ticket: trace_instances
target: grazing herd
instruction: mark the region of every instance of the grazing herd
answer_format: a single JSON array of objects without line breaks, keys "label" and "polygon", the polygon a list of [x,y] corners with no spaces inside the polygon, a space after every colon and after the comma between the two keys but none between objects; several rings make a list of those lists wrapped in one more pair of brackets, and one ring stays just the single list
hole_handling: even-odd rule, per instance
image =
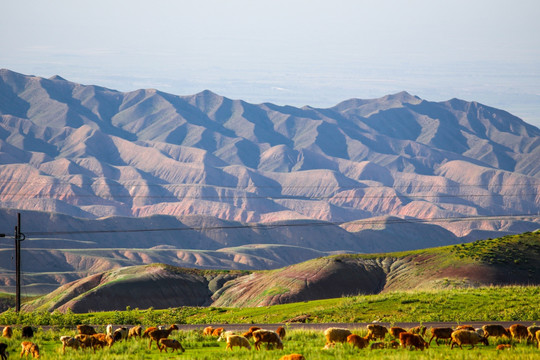
[{"label": "grazing herd", "polygon": [[[456,345],[463,349],[463,345],[470,345],[471,349],[479,343],[489,346],[488,337],[506,337],[511,341],[521,341],[526,340],[528,344],[536,341],[540,350],[540,327],[536,326],[526,327],[520,324],[514,324],[507,329],[500,325],[485,325],[479,329],[466,325],[462,325],[455,328],[445,327],[435,327],[430,329],[431,335],[429,342],[423,339],[427,329],[423,326],[418,326],[407,330],[400,327],[393,327],[387,328],[379,324],[367,324],[367,335],[363,337],[357,334],[353,334],[349,329],[339,328],[327,328],[324,333],[327,342],[323,349],[328,349],[334,347],[336,343],[347,343],[359,349],[369,348],[371,349],[398,348],[423,350],[429,348],[433,338],[438,346],[440,340],[445,340],[452,350]],[[497,350],[511,349],[513,344],[501,344],[496,347]],[[388,342],[375,340],[384,340],[388,333],[392,339]]]},{"label": "grazing herd", "polygon": [[[507,337],[511,343],[497,345],[496,350],[503,350],[512,349],[514,341],[524,341],[528,344],[536,342],[540,350],[540,327],[515,324],[507,328],[500,325],[485,325],[481,328],[464,325],[455,328],[445,327],[434,327],[429,330],[431,336],[429,341],[424,340],[427,330],[425,326],[418,326],[407,330],[400,327],[392,327],[388,328],[379,324],[368,324],[366,336],[352,333],[349,329],[333,327],[327,328],[324,332],[326,343],[323,350],[332,349],[337,343],[348,344],[357,349],[395,349],[400,348],[412,350],[417,349],[422,351],[429,348],[433,339],[439,347],[439,340],[447,343],[451,349],[458,347],[463,349],[463,345],[470,345],[471,350],[477,344],[489,345],[488,338]],[[62,353],[66,354],[66,348],[78,349],[90,349],[95,353],[96,349],[108,347],[112,347],[115,342],[124,341],[130,338],[149,338],[148,348],[151,349],[154,341],[159,351],[186,352],[178,340],[169,338],[170,334],[179,328],[174,324],[167,328],[161,327],[150,327],[145,330],[139,325],[130,328],[122,327],[113,330],[112,325],[107,325],[105,333],[97,333],[94,327],[87,325],[77,325],[77,334],[73,336],[67,335],[60,336],[59,340],[62,345]],[[202,336],[217,337],[217,341],[226,341],[225,349],[233,351],[235,347],[251,350],[252,344],[256,350],[260,350],[262,344],[266,344],[266,349],[284,349],[283,341],[286,335],[285,327],[280,326],[274,331],[252,326],[248,331],[241,334],[226,330],[222,327],[215,328],[208,326],[202,332]],[[34,359],[40,357],[40,350],[39,345],[29,340],[35,335],[32,327],[26,326],[21,329],[21,336],[27,340],[22,341],[20,357],[31,355]],[[279,360],[305,360],[304,355],[294,353],[282,356]],[[7,360],[7,344],[0,342],[0,360]],[[3,338],[11,338],[13,334],[12,326],[4,326],[2,333]]]}]

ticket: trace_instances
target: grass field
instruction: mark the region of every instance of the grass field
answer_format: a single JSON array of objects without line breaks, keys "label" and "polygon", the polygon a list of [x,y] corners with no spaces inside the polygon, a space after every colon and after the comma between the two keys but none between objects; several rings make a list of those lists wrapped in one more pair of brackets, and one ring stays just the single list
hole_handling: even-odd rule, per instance
[{"label": "grass field", "polygon": [[[293,329],[289,327],[284,343],[284,350],[249,350],[243,349],[225,350],[225,342],[217,342],[215,338],[202,337],[201,330],[204,324],[245,324],[245,330],[254,323],[278,324],[296,316],[309,314],[311,323],[343,322],[348,323],[371,322],[376,319],[386,323],[446,321],[460,323],[471,321],[526,321],[540,323],[540,311],[537,300],[540,290],[539,286],[510,286],[406,292],[396,292],[374,295],[363,295],[255,308],[203,308],[185,307],[162,310],[146,309],[128,309],[121,311],[78,314],[53,312],[22,312],[18,314],[11,310],[0,314],[0,324],[15,324],[14,339],[4,339],[12,357],[18,358],[20,350],[20,325],[31,325],[38,329],[34,341],[39,344],[43,359],[171,359],[175,358],[196,359],[241,359],[277,360],[283,355],[291,353],[301,353],[309,360],[332,359],[440,359],[540,359],[540,351],[535,344],[515,343],[514,349],[496,352],[495,348],[498,343],[509,343],[508,339],[490,340],[490,346],[479,345],[473,350],[450,349],[447,345],[434,345],[424,351],[411,351],[406,349],[360,350],[344,344],[329,350],[322,350],[325,341],[322,330]],[[141,324],[145,326],[160,324],[199,324],[199,330],[173,332],[171,337],[180,341],[186,350],[183,354],[160,353],[155,346],[149,351],[147,339],[133,339],[96,352],[67,350],[65,356],[61,352],[60,335],[75,335],[75,325],[81,323],[98,325],[98,331],[104,331],[105,324]],[[353,332],[362,335],[366,333],[366,328],[350,326]],[[275,330],[276,325],[269,325],[270,329]],[[386,342],[392,338],[388,334]]]},{"label": "grass field", "polygon": [[540,321],[540,310],[537,299],[540,295],[540,286],[508,286],[504,287],[490,287],[423,291],[395,292],[373,295],[361,295],[270,306],[245,308],[197,307],[183,307],[160,310],[150,309],[134,309],[128,308],[124,311],[102,312],[93,312],[81,314],[39,311],[17,313],[11,309],[0,314],[0,324],[27,324],[35,326],[73,326],[79,324],[139,324],[147,326],[158,324],[203,324],[220,323],[224,324],[283,323],[297,316],[310,315],[308,322],[315,323],[351,323],[379,321],[388,323],[409,322],[451,322],[462,323],[470,321]]},{"label": "grass field", "polygon": [[[307,360],[338,359],[348,360],[361,358],[376,359],[506,359],[540,359],[540,350],[535,345],[528,345],[524,342],[515,344],[514,348],[510,350],[498,351],[494,348],[500,343],[509,343],[508,339],[491,340],[489,346],[479,345],[470,351],[468,346],[462,350],[458,348],[451,350],[448,345],[437,346],[432,341],[432,346],[424,351],[403,349],[384,349],[380,350],[360,349],[353,348],[347,344],[338,344],[330,350],[323,350],[325,339],[322,331],[306,330],[289,330],[284,342],[284,350],[268,350],[263,346],[260,351],[235,348],[233,351],[225,350],[225,342],[218,342],[215,338],[203,337],[200,330],[173,332],[170,337],[179,340],[186,350],[183,354],[159,352],[155,345],[149,351],[147,339],[131,339],[127,341],[115,343],[111,348],[100,349],[94,354],[89,350],[80,350],[66,349],[66,354],[62,354],[62,347],[59,340],[60,335],[76,334],[74,330],[38,330],[33,340],[40,346],[42,359],[121,359],[171,359],[180,358],[197,360],[236,359],[278,360],[283,355],[293,353],[303,354]],[[9,346],[10,357],[18,358],[20,350],[20,340],[19,334],[16,330],[14,338],[5,341]],[[365,329],[351,329],[355,333],[365,335]],[[388,334],[386,341],[391,340]]]}]

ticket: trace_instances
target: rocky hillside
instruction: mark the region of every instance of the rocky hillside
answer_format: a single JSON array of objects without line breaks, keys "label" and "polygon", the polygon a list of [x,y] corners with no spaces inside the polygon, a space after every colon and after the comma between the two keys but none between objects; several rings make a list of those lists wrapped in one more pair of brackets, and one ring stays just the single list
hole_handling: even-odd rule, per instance
[{"label": "rocky hillside", "polygon": [[320,258],[270,271],[239,272],[232,271],[196,270],[156,264],[123,268],[94,275],[65,285],[50,294],[25,305],[25,309],[58,310],[64,311],[69,308],[76,312],[108,310],[123,310],[127,306],[143,309],[148,307],[161,308],[189,306],[251,307],[360,294],[372,294],[401,290],[515,284],[540,284],[540,232],[536,232],[465,244],[400,253],[373,255],[348,254]]},{"label": "rocky hillside", "polygon": [[[263,222],[297,219],[311,219],[344,222],[380,216],[410,217],[419,219],[478,216],[537,214],[539,206],[540,130],[504,111],[476,103],[454,99],[444,102],[430,102],[404,92],[372,100],[350,99],[328,109],[277,106],[269,103],[256,105],[225,98],[209,91],[190,96],[177,96],[150,89],[124,93],[100,87],[72,83],[57,76],[46,79],[0,69],[0,207],[46,211],[91,219],[107,216],[143,217],[159,214],[179,216],[198,214],[232,221]],[[478,226],[500,230],[500,223],[448,227],[458,236],[464,236]]]},{"label": "rocky hillside", "polygon": [[[351,99],[326,109],[255,104],[229,99],[207,91],[188,96],[178,96],[151,89],[121,92],[97,86],[77,84],[57,76],[47,79],[17,73],[0,69],[0,221],[2,233],[12,234],[17,211],[23,213],[23,268],[27,293],[44,293],[70,281],[113,268],[161,262],[179,266],[219,269],[272,269],[339,252],[384,252],[432,247],[536,230],[540,221],[540,130],[504,111],[473,102],[454,99],[443,102],[430,102],[404,92],[370,100]],[[0,290],[13,291],[12,244],[8,241],[0,243]]]}]

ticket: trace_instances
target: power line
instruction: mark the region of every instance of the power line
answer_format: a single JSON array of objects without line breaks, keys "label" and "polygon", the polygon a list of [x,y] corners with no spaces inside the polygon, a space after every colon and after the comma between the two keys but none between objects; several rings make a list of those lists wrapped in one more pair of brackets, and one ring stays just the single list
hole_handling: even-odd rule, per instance
[{"label": "power line", "polygon": [[[391,188],[395,189],[412,187],[419,188],[450,188],[473,187],[509,187],[532,186],[540,186],[540,183],[531,183],[495,184],[484,184],[480,183],[466,184],[430,185],[414,185],[415,182],[411,181],[409,184],[397,185],[366,185],[348,186],[339,184],[322,186],[316,185],[258,185],[254,184],[250,186],[227,185],[192,183],[160,183],[162,184],[144,182],[139,184],[126,181],[122,182],[118,182],[114,180],[109,180],[113,183],[104,182],[100,183],[96,182],[85,184],[90,187],[94,186],[127,187],[213,187],[240,190],[244,190],[252,188],[275,188],[279,189],[288,188],[327,188],[350,189],[381,188]],[[69,185],[80,187],[80,185],[54,178],[54,181],[33,182],[18,180],[0,181],[0,185],[11,184],[40,185],[56,185],[60,184]],[[350,181],[373,181],[369,179],[350,179]],[[136,182],[141,180],[132,180]],[[271,178],[269,181],[273,181]]]},{"label": "power line", "polygon": [[3,197],[38,199],[54,199],[64,201],[70,199],[94,198],[111,200],[124,199],[168,199],[191,200],[201,200],[246,199],[274,199],[279,200],[286,199],[309,200],[324,200],[331,199],[335,200],[344,199],[368,199],[411,198],[415,199],[442,198],[496,197],[527,197],[540,195],[540,193],[529,193],[507,194],[496,193],[484,194],[414,194],[378,195],[324,195],[326,196],[315,195],[311,196],[307,195],[258,195],[253,194],[245,195],[206,195],[196,196],[192,195],[188,196],[182,194],[177,196],[171,195],[167,196],[163,195],[133,195],[93,194],[68,194],[62,193],[55,197],[46,194],[36,193],[0,193]]}]

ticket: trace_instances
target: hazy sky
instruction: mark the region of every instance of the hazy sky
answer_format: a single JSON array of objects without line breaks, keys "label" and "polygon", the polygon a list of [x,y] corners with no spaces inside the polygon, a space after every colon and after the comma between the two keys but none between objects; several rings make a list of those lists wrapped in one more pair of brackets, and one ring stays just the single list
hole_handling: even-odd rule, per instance
[{"label": "hazy sky", "polygon": [[285,0],[199,0],[195,1],[165,0],[140,1],[108,0],[79,1],[69,0],[3,0],[0,4],[0,67],[23,73],[47,77],[57,74],[71,81],[99,85],[123,91],[152,88],[180,95],[188,95],[209,89],[221,95],[254,103],[269,102],[283,105],[328,107],[348,98],[373,98],[404,90],[430,101],[441,101],[456,97],[504,109],[540,127],[540,1],[536,0],[372,0]]}]

